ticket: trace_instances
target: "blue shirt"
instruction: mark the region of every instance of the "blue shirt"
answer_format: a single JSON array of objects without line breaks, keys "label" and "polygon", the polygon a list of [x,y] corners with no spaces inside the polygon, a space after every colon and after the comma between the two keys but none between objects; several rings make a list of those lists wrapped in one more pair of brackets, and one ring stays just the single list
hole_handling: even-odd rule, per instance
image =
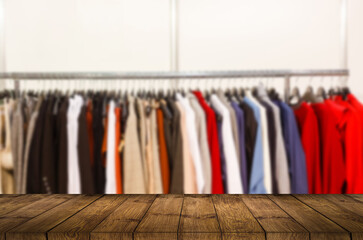
[{"label": "blue shirt", "polygon": [[244,121],[244,113],[243,111],[235,101],[231,101],[231,105],[233,109],[236,114],[236,120],[238,129],[238,133],[239,145],[240,153],[240,157],[239,162],[240,160],[240,168],[242,185],[244,190],[244,193],[248,193],[248,181],[247,176],[248,178],[247,171],[248,167],[247,166],[246,152],[245,145],[245,135],[244,128],[245,130]]},{"label": "blue shirt", "polygon": [[252,163],[250,180],[249,185],[249,193],[252,194],[262,194],[266,193],[266,189],[264,183],[264,171],[263,156],[262,139],[261,122],[260,111],[258,107],[252,100],[247,97],[244,98],[245,102],[248,106],[252,108],[257,124],[256,141],[255,146]]},{"label": "blue shirt", "polygon": [[289,171],[291,182],[291,192],[294,194],[308,194],[308,187],[306,165],[305,155],[301,141],[297,125],[295,116],[291,108],[285,103],[281,101],[274,101],[275,104],[280,108],[283,134],[285,145],[286,150],[289,163]]}]

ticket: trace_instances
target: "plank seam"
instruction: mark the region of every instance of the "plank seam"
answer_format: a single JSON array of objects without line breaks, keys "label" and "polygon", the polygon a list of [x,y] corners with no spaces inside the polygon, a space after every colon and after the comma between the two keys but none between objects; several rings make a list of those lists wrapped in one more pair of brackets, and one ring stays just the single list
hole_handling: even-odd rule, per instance
[{"label": "plank seam", "polygon": [[[13,227],[6,231],[5,236],[5,240],[6,240],[7,234],[13,229],[20,226],[21,225],[26,223],[34,218],[39,216],[51,210],[56,207],[58,207],[58,206],[63,204],[71,200],[73,198],[69,198],[62,202],[54,206],[54,207],[47,210],[43,212],[41,212],[41,213],[30,218],[24,222],[23,222],[20,224]],[[34,202],[40,201],[38,200]],[[27,205],[23,207],[29,206]],[[18,210],[20,209],[15,209]],[[41,198],[40,200],[42,200]]]},{"label": "plank seam", "polygon": [[89,203],[90,204],[85,205],[84,207],[77,211],[73,214],[65,219],[61,222],[57,224],[48,230],[47,229],[46,235],[46,239],[48,240],[48,236],[49,232],[55,228],[59,225],[63,223],[78,213],[86,208],[90,205],[104,196],[105,195],[102,195],[98,198],[97,198]]},{"label": "plank seam", "polygon": [[223,236],[219,220],[218,216],[214,202],[213,195],[209,195],[212,201],[216,216],[220,232],[221,238],[222,240],[223,238]]},{"label": "plank seam", "polygon": [[[245,206],[247,209],[255,219],[260,226],[264,232],[265,238],[267,240],[267,233],[265,229],[263,227],[259,221],[248,207],[244,201],[243,197],[241,197],[242,202]],[[239,196],[241,196],[240,194]]]},{"label": "plank seam", "polygon": [[179,219],[177,233],[177,240],[179,239],[179,231],[181,219],[183,208],[184,204],[185,194],[183,194],[182,206],[181,207]]},{"label": "plank seam", "polygon": [[296,199],[301,202],[305,205],[312,209],[321,215],[325,217],[334,223],[339,226],[343,229],[348,232],[351,240],[352,240],[352,233],[342,226],[334,221],[330,218],[324,214],[319,211],[315,209],[311,206],[310,206],[306,203],[303,201],[299,199],[294,195],[290,195],[292,196]]},{"label": "plank seam", "polygon": [[151,207],[154,203],[156,199],[159,195],[159,194],[155,196],[152,202],[149,206],[147,210],[146,210],[144,214],[140,220],[137,224],[132,233],[132,239],[135,239],[135,232],[141,222],[145,216],[148,212]]},{"label": "plank seam", "polygon": [[345,194],[343,195],[349,197],[349,198],[354,200],[356,202],[362,204],[363,202],[363,200],[358,199],[354,198],[351,196],[347,194]]},{"label": "plank seam", "polygon": [[309,239],[311,239],[311,232],[301,224],[294,219],[291,215],[282,208],[281,208],[279,204],[274,201],[274,200],[270,198],[270,195],[267,195],[267,198],[271,200],[274,204],[284,212],[295,222],[307,231],[309,235]]}]

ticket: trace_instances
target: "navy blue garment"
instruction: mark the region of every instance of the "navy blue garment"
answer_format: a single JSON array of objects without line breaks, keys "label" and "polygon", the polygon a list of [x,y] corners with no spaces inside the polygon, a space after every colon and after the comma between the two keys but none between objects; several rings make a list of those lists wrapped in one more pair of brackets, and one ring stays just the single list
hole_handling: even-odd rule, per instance
[{"label": "navy blue garment", "polygon": [[291,108],[285,103],[281,101],[277,100],[273,102],[280,108],[282,125],[283,135],[288,158],[289,162],[289,171],[291,182],[291,192],[294,194],[308,194],[308,187],[306,165],[305,155],[300,138],[295,116]]},{"label": "navy blue garment", "polygon": [[248,188],[248,179],[247,168],[248,170],[247,162],[245,144],[245,136],[244,127],[245,129],[244,122],[244,113],[240,107],[239,106],[237,102],[233,101],[232,100],[231,105],[236,114],[238,130],[239,146],[238,146],[240,150],[240,168],[242,185],[244,190],[244,193],[249,193]]},{"label": "navy blue garment", "polygon": [[215,113],[217,122],[217,126],[218,138],[220,152],[221,168],[222,180],[224,189],[224,193],[228,193],[227,178],[226,166],[226,162],[224,152],[223,146],[222,129],[222,123],[223,119],[221,115],[211,106],[212,109]]}]

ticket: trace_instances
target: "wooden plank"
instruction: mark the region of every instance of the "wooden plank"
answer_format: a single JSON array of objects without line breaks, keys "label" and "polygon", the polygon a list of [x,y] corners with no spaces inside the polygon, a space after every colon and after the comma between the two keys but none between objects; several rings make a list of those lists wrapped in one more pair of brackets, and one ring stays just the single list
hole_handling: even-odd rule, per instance
[{"label": "wooden plank", "polygon": [[217,216],[215,211],[213,202],[210,196],[206,195],[185,195],[183,204],[182,211],[179,228],[179,232],[188,233],[186,232],[196,233],[200,232],[209,233],[221,233],[217,219]]},{"label": "wooden plank", "polygon": [[225,240],[265,240],[265,234],[263,233],[222,233],[222,239]]},{"label": "wooden plank", "polygon": [[300,239],[309,240],[309,234],[306,230],[265,195],[245,195],[240,197],[242,199],[253,215],[259,222],[264,230],[265,230],[267,239]]},{"label": "wooden plank", "polygon": [[35,201],[48,197],[50,195],[38,195],[30,194],[28,195],[16,195],[13,197],[6,197],[0,200],[0,217],[10,212],[23,207],[34,202]]},{"label": "wooden plank", "polygon": [[104,219],[126,200],[128,196],[124,195],[106,195],[97,200],[67,220],[63,222],[50,231],[48,233],[48,239],[89,239],[91,231]]},{"label": "wooden plank", "polygon": [[346,196],[348,196],[363,203],[363,194],[346,194]]},{"label": "wooden plank", "polygon": [[182,233],[178,233],[178,240],[221,240],[222,238],[221,233],[216,233],[210,232],[212,233],[204,232],[198,232],[194,233],[188,232],[184,232]]},{"label": "wooden plank", "polygon": [[158,237],[162,238],[167,235],[167,237],[172,237],[172,239],[177,239],[177,234],[179,223],[183,200],[183,195],[159,195],[154,201],[150,208],[136,229],[134,235],[137,239],[141,239],[147,235],[138,233],[176,233],[174,234],[168,234],[164,235],[156,234],[147,234],[151,238]]},{"label": "wooden plank", "polygon": [[132,195],[121,205],[94,229],[91,234],[91,239],[132,239],[132,234],[139,223],[155,199],[157,195]]},{"label": "wooden plank", "polygon": [[362,232],[363,228],[363,217],[357,214],[352,211],[338,205],[338,203],[332,202],[326,199],[328,195],[321,196],[317,195],[293,195],[298,199],[314,209],[339,225],[345,229],[352,233],[357,233]]},{"label": "wooden plank", "polygon": [[54,227],[73,215],[97,199],[101,197],[101,195],[78,195],[80,196],[75,196],[71,199],[34,218],[15,228],[8,232],[7,231],[6,238],[7,240],[18,239],[47,239],[46,233]]},{"label": "wooden plank", "polygon": [[176,232],[174,233],[164,233],[161,232],[157,233],[138,233],[134,235],[134,239],[137,240],[177,240],[178,237]]},{"label": "wooden plank", "polygon": [[309,238],[314,239],[350,239],[350,234],[345,230],[333,222],[298,200],[292,196],[288,195],[269,195],[268,197],[300,224],[311,233]]},{"label": "wooden plank", "polygon": [[[265,234],[263,230],[257,221],[250,212],[244,203],[239,195],[213,195],[212,197],[216,211],[221,230],[222,233],[261,233]],[[225,235],[225,237],[231,237],[226,235]]]},{"label": "wooden plank", "polygon": [[[19,225],[42,213],[47,211],[64,202],[70,199],[72,197],[68,195],[48,195],[42,199],[29,204],[28,205],[18,209],[10,212],[4,215],[0,219],[0,235],[4,236],[6,232]],[[29,198],[24,198],[27,199]]]}]

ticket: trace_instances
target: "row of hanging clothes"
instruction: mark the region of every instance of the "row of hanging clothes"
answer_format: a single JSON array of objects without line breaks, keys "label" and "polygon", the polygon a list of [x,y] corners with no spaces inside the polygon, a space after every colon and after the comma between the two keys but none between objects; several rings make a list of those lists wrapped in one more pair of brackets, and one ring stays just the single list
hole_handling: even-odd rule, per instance
[{"label": "row of hanging clothes", "polygon": [[18,97],[11,91],[1,92],[0,141],[1,193],[59,193],[84,194],[105,193],[112,194],[165,193],[210,194],[237,193],[363,193],[363,106],[347,89],[326,91],[322,88],[315,94],[310,86],[302,96],[295,88],[289,102],[282,101],[274,89],[267,90],[261,83],[258,87],[246,88],[215,89],[204,91],[198,89],[161,91],[66,91],[25,91]]}]

